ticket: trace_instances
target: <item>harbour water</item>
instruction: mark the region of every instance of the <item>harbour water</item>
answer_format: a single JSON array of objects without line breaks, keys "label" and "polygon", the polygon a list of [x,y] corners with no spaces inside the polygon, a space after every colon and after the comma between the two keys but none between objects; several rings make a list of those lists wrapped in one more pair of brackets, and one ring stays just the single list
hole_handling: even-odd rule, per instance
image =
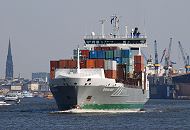
[{"label": "harbour water", "polygon": [[3,130],[7,129],[13,130],[18,129],[23,130],[41,129],[48,130],[46,129],[55,130],[59,130],[63,129],[68,130],[79,130],[77,129],[86,130],[115,130],[138,129],[172,129],[190,129],[190,100],[150,100],[145,106],[145,110],[140,112],[116,113],[79,113],[75,114],[67,113],[56,113],[57,107],[54,100],[50,100],[42,98],[25,98],[21,100],[20,104],[16,104],[7,106],[0,106],[0,129]]}]

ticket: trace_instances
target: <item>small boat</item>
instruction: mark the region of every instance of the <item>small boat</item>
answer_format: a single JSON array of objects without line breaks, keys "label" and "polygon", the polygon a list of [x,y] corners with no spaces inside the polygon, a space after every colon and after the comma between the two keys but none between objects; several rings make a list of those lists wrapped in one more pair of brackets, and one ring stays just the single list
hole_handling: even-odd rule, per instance
[{"label": "small boat", "polygon": [[34,97],[33,93],[32,93],[28,91],[23,91],[22,93],[23,97]]},{"label": "small boat", "polygon": [[0,106],[7,105],[12,105],[8,103],[7,103],[4,101],[0,101]]},{"label": "small boat", "polygon": [[4,98],[5,96],[0,94],[0,98]]},{"label": "small boat", "polygon": [[4,100],[5,102],[10,101],[20,102],[19,95],[18,97],[17,93],[10,92],[6,94],[4,98]]}]

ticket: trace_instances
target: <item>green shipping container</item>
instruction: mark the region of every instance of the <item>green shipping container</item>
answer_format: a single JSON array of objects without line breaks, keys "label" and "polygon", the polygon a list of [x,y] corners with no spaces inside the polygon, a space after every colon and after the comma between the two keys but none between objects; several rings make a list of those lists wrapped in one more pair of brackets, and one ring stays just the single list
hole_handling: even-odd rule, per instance
[{"label": "green shipping container", "polygon": [[114,50],[114,58],[121,57],[121,50]]},{"label": "green shipping container", "polygon": [[113,59],[114,57],[114,51],[112,50],[108,51],[106,51],[106,59]]}]

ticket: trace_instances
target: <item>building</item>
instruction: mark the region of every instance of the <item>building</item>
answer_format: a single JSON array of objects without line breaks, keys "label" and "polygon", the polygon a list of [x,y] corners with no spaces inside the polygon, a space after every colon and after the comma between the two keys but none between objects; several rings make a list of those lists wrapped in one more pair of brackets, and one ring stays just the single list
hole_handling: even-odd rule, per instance
[{"label": "building", "polygon": [[31,91],[39,91],[39,83],[35,82],[30,82],[32,83],[28,84],[28,90]]},{"label": "building", "polygon": [[32,73],[32,80],[35,81],[41,82],[39,81],[48,82],[49,80],[49,73],[43,72],[35,72],[37,73]]},{"label": "building", "polygon": [[6,72],[5,79],[13,79],[13,63],[12,58],[11,47],[11,43],[9,38],[8,54],[7,53],[6,67]]}]

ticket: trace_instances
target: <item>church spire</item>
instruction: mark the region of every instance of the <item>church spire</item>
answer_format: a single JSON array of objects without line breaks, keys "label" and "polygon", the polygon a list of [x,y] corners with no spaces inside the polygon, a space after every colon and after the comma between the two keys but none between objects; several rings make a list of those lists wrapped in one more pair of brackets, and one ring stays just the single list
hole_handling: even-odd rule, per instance
[{"label": "church spire", "polygon": [[9,37],[9,41],[8,50],[8,55],[12,56],[11,51],[11,44],[10,39]]},{"label": "church spire", "polygon": [[6,66],[6,73],[5,78],[8,79],[13,79],[13,63],[12,59],[11,46],[11,42],[9,37],[8,53],[7,55]]}]

